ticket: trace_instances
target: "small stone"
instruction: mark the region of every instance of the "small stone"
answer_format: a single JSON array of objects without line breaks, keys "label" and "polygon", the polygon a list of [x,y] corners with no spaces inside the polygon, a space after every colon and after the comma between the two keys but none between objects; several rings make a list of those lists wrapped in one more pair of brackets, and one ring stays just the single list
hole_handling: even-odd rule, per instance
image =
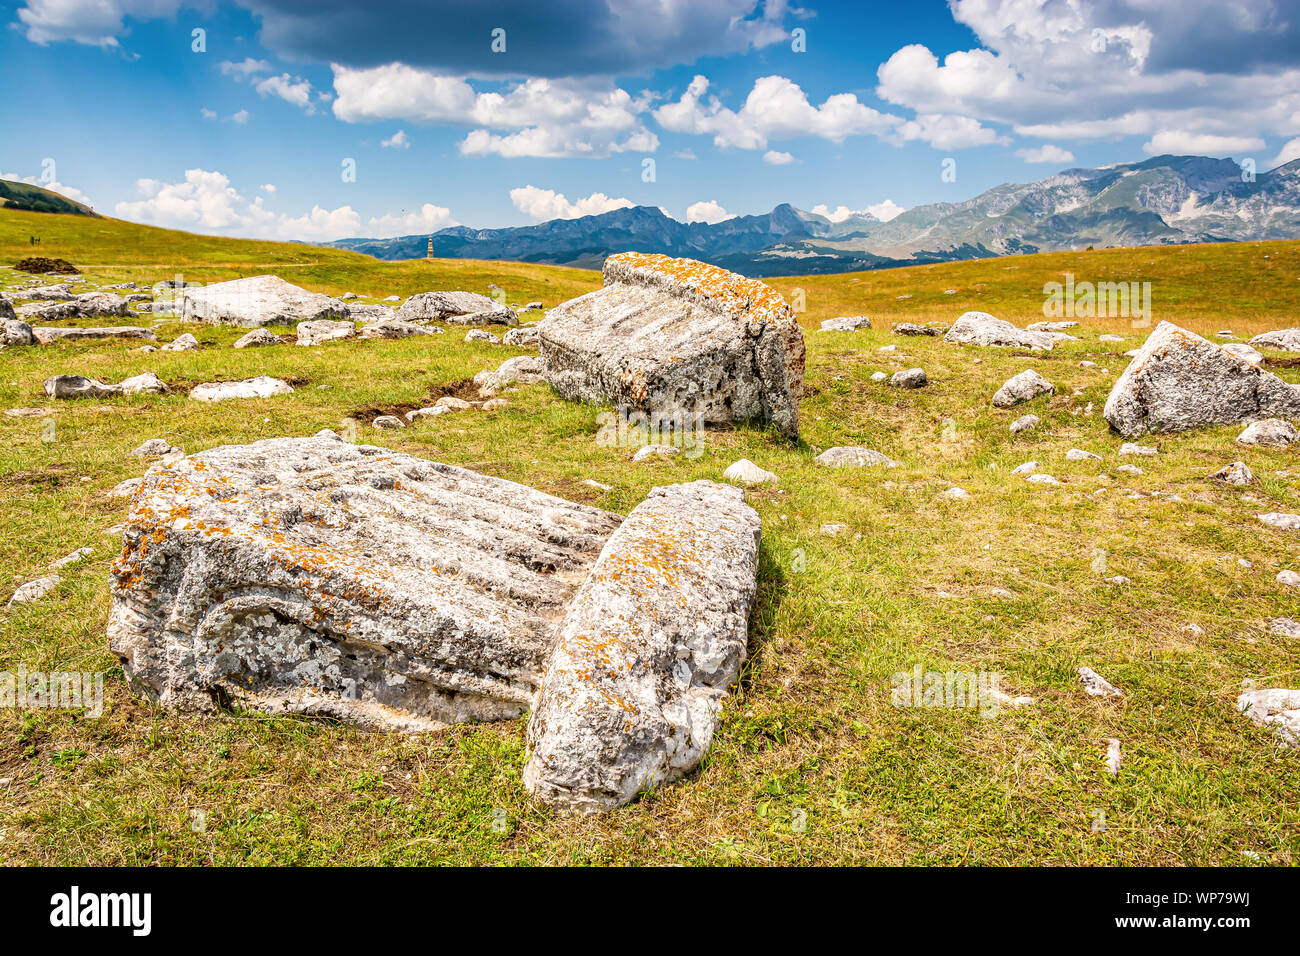
[{"label": "small stone", "polygon": [[1284,617],[1280,618],[1271,619],[1268,623],[1269,630],[1273,633],[1283,636],[1293,638],[1300,638],[1300,621]]},{"label": "small stone", "polygon": [[94,548],[88,547],[83,547],[72,552],[64,557],[59,559],[51,564],[51,569],[58,570],[79,563],[94,553]]},{"label": "small stone", "polygon": [[888,468],[897,467],[900,463],[875,450],[859,446],[838,446],[826,450],[814,459],[817,464],[830,467],[853,467],[882,466]]},{"label": "small stone", "polygon": [[832,537],[836,537],[844,533],[848,530],[848,525],[841,523],[826,523],[821,525],[820,529],[821,533],[825,534]]},{"label": "small stone", "polygon": [[602,491],[608,491],[612,490],[612,486],[590,479],[585,479],[580,483],[595,488]]},{"label": "small stone", "polygon": [[888,377],[886,373],[882,371],[876,371],[870,376],[870,380],[877,383],[884,381]]},{"label": "small stone", "polygon": [[406,427],[404,422],[400,418],[390,415],[382,415],[376,417],[372,423],[372,426],[377,429],[397,429]]},{"label": "small stone", "polygon": [[920,368],[913,368],[894,373],[890,380],[891,386],[909,389],[921,388],[929,383],[925,371]]},{"label": "small stone", "polygon": [[1300,433],[1287,421],[1275,417],[1252,422],[1236,438],[1237,443],[1283,447],[1287,446],[1300,440]]},{"label": "small stone", "polygon": [[992,404],[999,408],[1009,408],[1030,400],[1042,394],[1052,395],[1055,391],[1054,386],[1035,370],[1030,369],[1021,372],[1006,381],[992,398]]},{"label": "small stone", "polygon": [[1136,475],[1140,475],[1144,474],[1144,470],[1135,465],[1125,463],[1115,467],[1114,471]]},{"label": "small stone", "polygon": [[162,457],[180,451],[164,439],[154,438],[146,441],[128,454],[134,457]]},{"label": "small stone", "polygon": [[1022,416],[1011,423],[1010,428],[1010,433],[1019,433],[1033,428],[1040,424],[1041,420],[1038,416],[1030,414]]},{"label": "small stone", "polygon": [[1082,665],[1076,671],[1086,694],[1095,697],[1111,696],[1124,697],[1123,693],[1090,668]]},{"label": "small stone", "polygon": [[666,444],[649,444],[638,449],[631,459],[635,462],[640,462],[650,458],[665,458],[681,454],[681,449],[675,446]]},{"label": "small stone", "polygon": [[1236,563],[1240,569],[1245,570],[1253,569],[1253,563],[1243,558],[1239,558]]},{"label": "small stone", "polygon": [[1055,485],[1059,485],[1062,483],[1053,476],[1045,473],[1036,473],[1027,477],[1026,481],[1037,484]]},{"label": "small stone", "polygon": [[852,317],[841,317],[824,320],[820,327],[822,331],[853,331],[871,328],[871,320],[866,316],[854,316]]},{"label": "small stone", "polygon": [[1242,486],[1251,484],[1256,480],[1254,474],[1244,462],[1238,461],[1216,472],[1210,476],[1211,480],[1221,481],[1229,484]]},{"label": "small stone", "polygon": [[1110,738],[1108,742],[1106,765],[1108,774],[1113,777],[1118,775],[1121,763],[1121,745],[1119,739],[1115,738]]},{"label": "small stone", "polygon": [[1282,530],[1291,531],[1300,530],[1300,515],[1288,513],[1271,512],[1257,515],[1258,520],[1269,526]]},{"label": "small stone", "polygon": [[993,587],[990,592],[992,596],[1008,599],[1016,597],[1014,593],[1007,589],[999,587]]},{"label": "small stone", "polygon": [[264,328],[258,328],[249,332],[240,338],[233,344],[233,348],[240,349],[281,344],[283,340],[281,336],[275,334]]},{"label": "small stone", "polygon": [[891,344],[879,348],[878,351],[885,352],[890,352],[897,351],[898,349],[897,345]]},{"label": "small stone", "polygon": [[1039,462],[1035,461],[1027,461],[1017,466],[1011,470],[1011,475],[1033,474],[1039,468]]},{"label": "small stone", "polygon": [[500,344],[501,340],[495,335],[482,328],[473,328],[467,332],[464,342],[485,341],[494,344]]},{"label": "small stone", "polygon": [[1119,343],[1124,341],[1123,337],[1118,336],[1111,334],[1103,334],[1099,336],[1099,342],[1114,343]]},{"label": "small stone", "polygon": [[1300,573],[1288,569],[1280,572],[1276,577],[1276,581],[1284,586],[1293,587],[1300,587]]},{"label": "small stone", "polygon": [[1134,455],[1143,456],[1150,456],[1158,454],[1158,448],[1150,446],[1144,446],[1140,444],[1131,442],[1126,442],[1121,445],[1119,452],[1120,456]]},{"label": "small stone", "polygon": [[486,401],[481,406],[481,411],[493,411],[507,407],[509,403],[506,400],[497,398]]},{"label": "small stone", "polygon": [[1132,583],[1130,578],[1120,575],[1106,578],[1106,582],[1117,586],[1125,586]]},{"label": "small stone", "polygon": [[779,480],[778,475],[760,468],[747,459],[741,459],[728,467],[723,473],[723,477],[730,481],[736,481],[748,485],[762,483],[777,483]]},{"label": "small stone", "polygon": [[952,487],[939,494],[938,497],[950,500],[962,500],[969,499],[970,495],[965,489],[958,487]]},{"label": "small stone", "polygon": [[1183,626],[1182,631],[1193,636],[1204,636],[1205,630],[1195,623],[1190,623]]},{"label": "small stone", "polygon": [[189,333],[184,333],[168,344],[163,346],[161,350],[168,351],[190,351],[199,349],[199,343],[195,336]]},{"label": "small stone", "polygon": [[1076,448],[1072,448],[1066,452],[1065,458],[1072,461],[1093,460],[1102,460],[1101,456]]},{"label": "small stone", "polygon": [[29,581],[17,588],[8,602],[7,606],[33,602],[44,596],[61,582],[61,578],[55,574]]}]

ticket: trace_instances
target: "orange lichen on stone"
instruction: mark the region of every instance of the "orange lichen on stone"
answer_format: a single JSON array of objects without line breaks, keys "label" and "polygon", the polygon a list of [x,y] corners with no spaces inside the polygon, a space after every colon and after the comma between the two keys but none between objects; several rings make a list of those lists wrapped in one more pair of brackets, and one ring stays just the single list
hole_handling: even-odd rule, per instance
[{"label": "orange lichen on stone", "polygon": [[656,273],[713,301],[735,317],[761,323],[793,321],[791,309],[782,296],[764,283],[712,265],[687,258],[678,258],[656,253],[627,252],[609,257],[606,263]]}]

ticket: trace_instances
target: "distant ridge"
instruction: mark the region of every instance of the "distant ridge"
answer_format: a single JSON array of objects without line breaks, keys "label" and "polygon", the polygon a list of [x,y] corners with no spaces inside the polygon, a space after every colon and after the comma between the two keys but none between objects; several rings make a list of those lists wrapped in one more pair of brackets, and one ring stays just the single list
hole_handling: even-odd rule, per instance
[{"label": "distant ridge", "polygon": [[[920,205],[886,222],[863,212],[838,222],[782,203],[766,214],[736,217],[714,224],[680,222],[649,206],[619,209],[599,215],[500,229],[446,228],[433,235],[433,254],[438,257],[508,260],[598,268],[607,254],[622,251],[658,252],[695,258],[755,276],[829,273],[1045,251],[1148,245],[1300,238],[1300,160],[1244,179],[1242,168],[1231,159],[1165,155],[1135,163],[1066,170],[1032,183],[1000,185],[964,202]],[[427,234],[387,239],[350,238],[329,244],[389,260],[425,257]]]},{"label": "distant ridge", "polygon": [[15,210],[48,213],[82,215],[97,218],[101,218],[87,206],[69,199],[60,194],[42,187],[24,183],[0,179],[0,206]]}]

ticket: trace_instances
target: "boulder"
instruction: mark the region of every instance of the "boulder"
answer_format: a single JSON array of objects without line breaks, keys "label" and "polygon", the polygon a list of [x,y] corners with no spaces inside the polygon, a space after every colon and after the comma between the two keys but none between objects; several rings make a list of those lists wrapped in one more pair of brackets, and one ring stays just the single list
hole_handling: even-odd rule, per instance
[{"label": "boulder", "polygon": [[1285,351],[1300,351],[1300,328],[1292,328],[1267,332],[1256,336],[1249,340],[1249,344],[1257,348],[1270,348]]},{"label": "boulder", "polygon": [[1113,428],[1126,437],[1233,423],[1271,416],[1300,417],[1300,387],[1293,386],[1206,339],[1166,321],[1160,323],[1113,386],[1102,413]]},{"label": "boulder", "polygon": [[240,338],[233,344],[233,348],[240,349],[280,344],[284,341],[282,337],[271,332],[264,328],[258,328],[249,332]]},{"label": "boulder", "polygon": [[464,342],[484,341],[493,344],[500,344],[501,340],[495,335],[482,328],[473,328],[465,335]]},{"label": "boulder", "polygon": [[421,731],[460,721],[515,718],[533,703],[568,605],[621,518],[507,481],[375,447],[323,436],[220,447],[191,456],[146,476],[133,501],[121,554],[114,565],[108,641],[134,689],[179,711],[215,711],[223,699],[260,712],[327,715],[376,728]]},{"label": "boulder", "polygon": [[509,384],[515,383],[523,385],[536,383],[544,380],[542,359],[537,356],[517,356],[503,362],[496,370],[482,370],[474,376],[473,381],[479,387],[481,392],[495,392]]},{"label": "boulder", "polygon": [[163,394],[167,392],[167,385],[152,372],[148,372],[125,379],[115,387],[124,395],[143,394]]},{"label": "boulder", "polygon": [[109,327],[74,328],[68,327],[36,327],[31,329],[33,337],[42,345],[48,345],[61,340],[76,340],[110,338],[139,339],[156,341],[156,336],[151,330],[140,327],[117,326]]},{"label": "boulder", "polygon": [[1042,394],[1054,395],[1055,387],[1036,371],[1031,369],[1021,372],[1006,381],[993,397],[992,404],[999,408],[1009,408],[1032,399]]},{"label": "boulder", "polygon": [[333,320],[325,319],[299,323],[296,328],[297,346],[316,346],[326,343],[348,339],[356,336],[356,325],[350,320]]},{"label": "boulder", "polygon": [[382,323],[397,319],[397,311],[389,306],[377,304],[349,303],[347,307],[347,318],[370,324]]},{"label": "boulder", "polygon": [[891,329],[895,334],[913,336],[937,336],[945,334],[948,330],[949,326],[910,323],[904,322],[894,324]]},{"label": "boulder", "polygon": [[265,375],[245,380],[228,382],[205,383],[194,387],[189,394],[190,399],[209,402],[246,398],[260,398],[292,393],[294,389],[285,382]]},{"label": "boulder", "polygon": [[517,328],[507,331],[502,337],[503,344],[518,347],[536,345],[538,340],[538,330],[534,327],[528,328]]},{"label": "boulder", "polygon": [[623,805],[643,790],[668,784],[692,770],[709,750],[725,697],[746,658],[748,620],[756,592],[760,521],[740,490],[704,480],[652,490],[609,538],[565,619],[527,729],[528,756],[523,783],[539,799],[569,811],[592,813]]},{"label": "boulder", "polygon": [[722,476],[729,481],[738,482],[747,485],[765,483],[778,483],[779,479],[775,473],[762,469],[749,460],[742,458],[725,469]]},{"label": "boulder", "polygon": [[958,318],[944,336],[944,341],[949,343],[1001,347],[1015,347],[1033,349],[1051,350],[1055,342],[1054,337],[1046,332],[1023,330],[986,312],[968,311]]},{"label": "boulder", "polygon": [[37,342],[31,327],[27,322],[10,318],[8,319],[0,320],[0,347],[31,345]]},{"label": "boulder", "polygon": [[171,342],[163,346],[161,350],[168,351],[192,351],[199,349],[199,342],[191,333],[183,333]]},{"label": "boulder", "polygon": [[377,417],[372,421],[372,426],[377,429],[397,429],[406,428],[405,424],[400,418],[390,415],[382,415]]},{"label": "boulder", "polygon": [[288,325],[331,318],[340,319],[347,315],[347,306],[337,299],[301,288],[273,275],[263,275],[200,286],[191,285],[177,291],[169,309],[186,320],[246,327],[258,327],[268,325]]},{"label": "boulder", "polygon": [[871,328],[871,322],[868,316],[846,316],[824,320],[819,327],[823,331],[853,331]]},{"label": "boulder", "polygon": [[1236,442],[1243,444],[1285,447],[1300,440],[1300,434],[1290,422],[1275,418],[1270,418],[1250,423],[1237,437]]},{"label": "boulder", "polygon": [[1010,432],[1014,434],[1029,430],[1040,424],[1041,420],[1038,416],[1030,414],[1018,418],[1010,424],[1009,428]]},{"label": "boulder", "polygon": [[427,327],[395,318],[388,318],[365,325],[359,330],[359,337],[364,340],[396,339],[419,335],[424,336],[441,333],[441,329]]},{"label": "boulder", "polygon": [[518,322],[517,314],[502,305],[490,310],[448,316],[443,320],[448,323],[471,326],[500,325],[516,326]]},{"label": "boulder", "polygon": [[805,346],[801,329],[783,297],[762,283],[697,261],[656,254],[626,253],[605,259],[604,287],[553,308],[537,329],[546,378],[563,398],[626,407],[656,415],[683,414],[707,423],[759,419],[770,421],[787,437],[798,436],[798,403],[803,387]]},{"label": "boulder", "polygon": [[1256,479],[1250,468],[1243,462],[1237,461],[1214,473],[1210,477],[1211,479],[1234,485],[1244,486],[1253,483]]},{"label": "boulder", "polygon": [[919,367],[895,372],[888,382],[891,386],[908,389],[922,388],[928,384],[928,379],[924,370]]},{"label": "boulder", "polygon": [[85,293],[68,300],[43,307],[32,314],[42,320],[57,320],[73,318],[93,318],[109,316],[123,316],[131,314],[130,305],[124,298],[112,293]]},{"label": "boulder", "polygon": [[48,397],[56,399],[68,399],[88,397],[97,398],[120,394],[121,390],[119,386],[106,384],[97,380],[75,375],[56,375],[44,381],[44,392]]},{"label": "boulder", "polygon": [[1275,688],[1250,691],[1239,695],[1237,702],[1238,711],[1258,726],[1272,729],[1280,744],[1292,748],[1300,747],[1300,690]]},{"label": "boulder", "polygon": [[[487,316],[500,311],[509,312],[515,321],[503,321],[496,324],[518,325],[517,316],[493,299],[485,295],[462,291],[435,291],[416,294],[407,299],[401,306],[397,314],[400,319],[413,322],[449,320],[453,317],[473,314]],[[486,321],[482,324],[494,324]]]},{"label": "boulder", "polygon": [[12,303],[6,295],[0,295],[0,321],[12,320],[16,320],[17,316]]},{"label": "boulder", "polygon": [[900,463],[875,450],[859,446],[837,446],[828,449],[814,458],[817,464],[830,467],[853,467],[882,466],[889,468],[897,467]]}]

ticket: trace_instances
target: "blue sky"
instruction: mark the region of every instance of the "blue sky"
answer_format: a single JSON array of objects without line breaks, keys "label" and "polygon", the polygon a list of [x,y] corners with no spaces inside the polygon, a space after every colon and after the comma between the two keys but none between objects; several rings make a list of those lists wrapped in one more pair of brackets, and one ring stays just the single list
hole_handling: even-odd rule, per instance
[{"label": "blue sky", "polygon": [[[306,239],[417,234],[455,223],[493,228],[644,203],[683,220],[765,212],[781,201],[830,213],[868,209],[883,217],[918,204],[968,198],[998,183],[1042,178],[1064,168],[1132,161],[1167,152],[1253,159],[1261,171],[1300,155],[1300,10],[1295,0],[917,0],[900,3],[790,3],[777,0],[551,0],[547,4],[445,0],[251,0],[181,3],[176,0],[29,0],[1,5],[0,174],[54,185],[108,215],[208,233]],[[955,160],[955,180],[941,176],[945,159]]]}]

